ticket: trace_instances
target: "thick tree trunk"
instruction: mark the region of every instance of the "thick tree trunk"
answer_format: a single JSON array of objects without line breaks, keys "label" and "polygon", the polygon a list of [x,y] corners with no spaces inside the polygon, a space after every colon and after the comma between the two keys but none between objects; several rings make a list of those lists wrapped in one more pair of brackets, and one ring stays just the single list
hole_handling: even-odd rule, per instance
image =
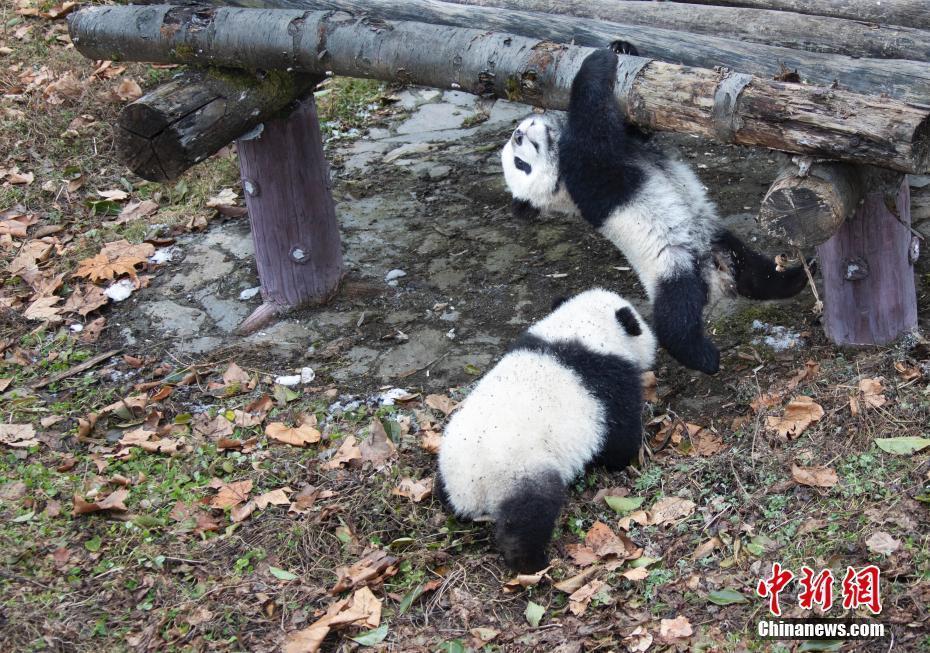
[{"label": "thick tree trunk", "polygon": [[554,17],[550,14],[454,4],[437,0],[209,0],[212,4],[275,8],[297,8],[309,10],[341,10],[391,20],[407,20],[485,30],[492,30],[563,43],[602,48],[615,39],[624,39],[636,45],[641,55],[672,63],[709,68],[725,66],[737,71],[773,78],[787,69],[797,69],[803,81],[824,86],[837,83],[839,88],[872,95],[886,94],[897,99],[930,104],[930,68],[923,62],[896,60],[864,59],[841,55],[822,54],[679,31],[566,16]]},{"label": "thick tree trunk", "polygon": [[788,11],[811,15],[826,16],[883,24],[900,25],[926,29],[930,27],[930,16],[926,0],[735,0],[683,0],[689,3],[705,5],[722,5]]},{"label": "thick tree trunk", "polygon": [[117,120],[116,141],[118,155],[134,173],[145,179],[162,182],[174,179],[191,166],[213,154],[221,148],[294,102],[299,97],[309,92],[322,78],[318,76],[289,74],[273,71],[260,75],[234,69],[190,71],[161,86],[125,107]]},{"label": "thick tree trunk", "polygon": [[[342,13],[222,8],[201,10],[166,6],[107,6],[85,8],[70,16],[71,38],[80,52],[89,57],[164,62],[208,64],[339,74],[458,89],[481,95],[494,95],[547,108],[566,109],[573,76],[590,50],[511,35],[417,23],[360,20]],[[862,96],[847,92],[765,80],[722,70],[696,69],[633,57],[621,57],[616,93],[630,120],[645,128],[693,134],[727,142],[846,160],[909,172],[922,172],[930,167],[930,107]]]},{"label": "thick tree trunk", "polygon": [[824,287],[824,326],[829,339],[838,344],[885,344],[917,327],[917,307],[913,265],[915,240],[910,228],[909,188],[905,179],[888,198],[886,189],[873,187],[854,216],[846,221],[835,235],[817,248]]},{"label": "thick tree trunk", "polygon": [[759,223],[768,234],[783,243],[803,248],[819,245],[833,236],[846,219],[856,211],[862,199],[864,187],[862,171],[856,166],[838,163],[817,163],[802,171],[793,162],[782,170],[763,199],[759,214]]},{"label": "thick tree trunk", "polygon": [[243,189],[249,213],[256,259],[264,303],[239,328],[239,333],[250,333],[262,327],[282,311],[292,307],[323,302],[335,293],[343,273],[341,242],[330,187],[329,168],[324,156],[314,99],[311,94],[289,116],[268,120],[257,134],[237,142]]},{"label": "thick tree trunk", "polygon": [[640,25],[739,40],[808,51],[863,57],[930,61],[930,32],[909,27],[868,24],[855,20],[806,15],[801,13],[737,7],[723,7],[671,2],[644,2],[640,0],[445,0],[450,3],[564,15],[612,22],[627,25]]}]

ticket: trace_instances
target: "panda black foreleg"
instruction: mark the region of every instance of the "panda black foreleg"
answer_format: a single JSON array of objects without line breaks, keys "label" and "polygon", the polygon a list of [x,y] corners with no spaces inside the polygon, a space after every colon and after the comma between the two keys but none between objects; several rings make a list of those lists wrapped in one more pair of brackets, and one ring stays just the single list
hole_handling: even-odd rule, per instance
[{"label": "panda black foreleg", "polygon": [[712,341],[707,338],[703,331],[703,310],[707,300],[708,290],[706,283],[696,267],[691,270],[660,281],[653,306],[653,320],[656,336],[660,344],[679,362],[686,367],[709,374],[715,374],[719,369],[719,351]]},{"label": "panda black foreleg", "polygon": [[496,516],[496,540],[508,567],[520,573],[529,573],[537,571],[548,565],[547,549],[560,512],[566,498],[566,488],[559,475],[554,469],[521,480],[516,487],[502,502]]},{"label": "panda black foreleg", "polygon": [[[779,271],[773,260],[751,249],[730,231],[722,230],[716,237],[714,241],[715,248],[723,248],[729,255],[733,269],[733,274],[738,294],[751,299],[764,300],[789,298],[799,293],[808,283],[807,274],[802,266],[798,266]],[[809,262],[809,267],[813,269],[813,262]]]}]

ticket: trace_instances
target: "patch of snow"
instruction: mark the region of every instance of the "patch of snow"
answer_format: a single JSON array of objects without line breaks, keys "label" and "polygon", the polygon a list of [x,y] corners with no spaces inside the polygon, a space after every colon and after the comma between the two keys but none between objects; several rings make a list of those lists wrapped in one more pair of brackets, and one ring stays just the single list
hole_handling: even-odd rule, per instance
[{"label": "patch of snow", "polygon": [[406,390],[402,388],[392,388],[386,391],[377,396],[377,400],[380,405],[389,406],[394,406],[396,400],[402,397],[409,397],[410,393]]},{"label": "patch of snow", "polygon": [[82,331],[83,331],[84,327],[82,324],[76,323],[71,325],[70,325],[69,329],[74,333],[78,333]]},{"label": "patch of snow", "polygon": [[129,297],[135,289],[134,283],[129,279],[122,279],[109,286],[103,293],[109,298],[115,302],[119,302],[123,301]]},{"label": "patch of snow", "polygon": [[251,299],[259,293],[261,289],[260,287],[252,287],[244,290],[240,292],[239,297],[240,301],[246,301]]},{"label": "patch of snow", "polygon": [[173,261],[175,257],[181,253],[181,249],[176,246],[172,246],[156,250],[148,261],[154,264],[164,264]]},{"label": "patch of snow", "polygon": [[286,386],[293,386],[299,384],[301,381],[301,375],[286,375],[284,376],[277,376],[275,379],[275,384]]},{"label": "patch of snow", "polygon": [[392,269],[385,275],[384,280],[391,286],[397,286],[397,280],[403,277],[407,276],[407,274],[404,270],[398,269]]},{"label": "patch of snow", "polygon": [[456,328],[452,328],[446,333],[446,337],[450,339],[450,340],[454,340],[456,338],[455,329]]},{"label": "patch of snow", "polygon": [[300,379],[301,383],[305,384],[310,383],[315,379],[315,371],[309,367],[305,367],[301,369]]},{"label": "patch of snow", "polygon": [[778,325],[771,325],[755,319],[752,324],[752,329],[763,333],[765,335],[753,339],[752,344],[767,346],[775,352],[780,352],[803,345],[803,339],[800,334],[786,327]]}]

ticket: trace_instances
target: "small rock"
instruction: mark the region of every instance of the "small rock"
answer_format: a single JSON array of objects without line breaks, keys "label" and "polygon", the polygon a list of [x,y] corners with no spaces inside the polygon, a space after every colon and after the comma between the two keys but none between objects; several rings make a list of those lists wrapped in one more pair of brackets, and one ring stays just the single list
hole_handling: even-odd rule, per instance
[{"label": "small rock", "polygon": [[446,165],[436,165],[431,167],[426,171],[429,178],[433,180],[439,180],[444,178],[449,175],[451,171],[451,167]]},{"label": "small rock", "polygon": [[261,289],[260,287],[252,287],[244,290],[240,292],[239,297],[240,301],[246,301],[251,299],[259,293]]}]

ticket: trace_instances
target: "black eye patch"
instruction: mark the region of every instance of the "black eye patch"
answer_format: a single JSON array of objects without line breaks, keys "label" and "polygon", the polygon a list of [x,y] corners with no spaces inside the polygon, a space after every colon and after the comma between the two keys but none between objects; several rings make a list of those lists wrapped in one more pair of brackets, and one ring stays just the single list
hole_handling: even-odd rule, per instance
[{"label": "black eye patch", "polygon": [[616,311],[616,317],[618,321],[628,334],[632,336],[638,336],[642,334],[641,326],[638,321],[631,308],[625,307]]},{"label": "black eye patch", "polygon": [[522,171],[528,175],[532,173],[532,167],[525,161],[518,157],[514,157],[514,164],[517,169]]}]

